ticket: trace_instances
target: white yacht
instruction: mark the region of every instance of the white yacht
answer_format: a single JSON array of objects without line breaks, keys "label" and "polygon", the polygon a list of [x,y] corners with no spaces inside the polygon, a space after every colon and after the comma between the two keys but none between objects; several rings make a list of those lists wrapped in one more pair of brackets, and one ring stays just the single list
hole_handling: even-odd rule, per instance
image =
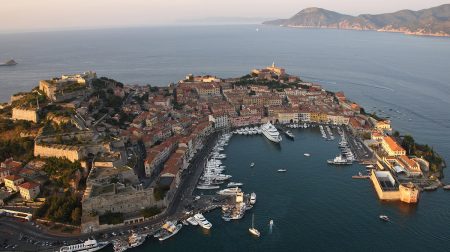
[{"label": "white yacht", "polygon": [[194,226],[198,225],[198,223],[194,217],[189,217],[187,220],[188,223]]},{"label": "white yacht", "polygon": [[243,183],[237,182],[229,182],[227,185],[227,187],[236,187],[243,186]]},{"label": "white yacht", "polygon": [[220,191],[217,192],[217,194],[222,195],[235,195],[240,192],[241,192],[241,189],[238,187],[233,187],[235,188],[230,188],[224,189]]},{"label": "white yacht", "polygon": [[277,129],[269,122],[260,127],[261,128],[262,132],[266,138],[273,142],[278,143],[282,141],[282,139]]},{"label": "white yacht", "polygon": [[83,243],[76,244],[72,245],[64,246],[60,248],[60,252],[92,252],[100,250],[107,246],[110,242],[98,242],[94,239],[89,239]]},{"label": "white yacht", "polygon": [[206,219],[201,213],[197,213],[199,214],[195,214],[194,217],[197,222],[202,228],[209,229],[212,227],[212,224],[207,220]]},{"label": "white yacht", "polygon": [[338,156],[331,160],[327,160],[327,161],[329,164],[340,165],[351,165],[352,163],[352,161],[347,159],[344,157],[340,155],[341,156]]}]

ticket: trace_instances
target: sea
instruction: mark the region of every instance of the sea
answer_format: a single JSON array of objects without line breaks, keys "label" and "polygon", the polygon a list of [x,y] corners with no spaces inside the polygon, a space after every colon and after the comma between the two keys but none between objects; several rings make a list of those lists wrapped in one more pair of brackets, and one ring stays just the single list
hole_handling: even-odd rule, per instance
[{"label": "sea", "polygon": [[[288,73],[299,76],[304,80],[319,83],[327,90],[344,92],[349,99],[358,103],[368,111],[391,119],[394,129],[404,134],[411,134],[419,142],[429,144],[450,163],[450,38],[410,36],[396,33],[323,29],[300,29],[253,25],[224,25],[219,26],[176,26],[139,28],[0,34],[0,62],[13,58],[19,63],[12,67],[0,67],[0,101],[7,102],[12,94],[37,86],[39,80],[70,73],[92,70],[103,76],[113,78],[127,84],[134,84],[164,86],[182,79],[188,74],[210,74],[225,78],[245,75],[253,69],[275,64],[285,68]],[[361,166],[335,167],[326,164],[326,160],[338,154],[337,141],[324,141],[317,129],[297,129],[294,142],[285,138],[279,147],[260,136],[234,136],[225,150],[227,173],[233,175],[233,180],[245,183],[244,191],[257,193],[257,204],[241,221],[227,222],[220,220],[220,211],[213,211],[205,215],[214,225],[208,233],[197,227],[185,227],[175,236],[161,243],[151,239],[134,251],[448,251],[450,247],[450,193],[440,189],[434,192],[423,192],[417,205],[383,202],[379,201],[369,180],[352,180],[351,176],[365,169]],[[263,233],[259,239],[248,235],[252,212],[255,217],[255,226]],[[381,222],[377,217],[384,213],[393,220],[388,223]],[[443,181],[450,183],[446,168]],[[272,218],[274,225],[270,231],[268,224]],[[287,169],[287,173],[276,173],[281,168]],[[253,169],[248,166],[251,162],[257,163]],[[310,158],[303,156],[306,152],[311,154]]]}]

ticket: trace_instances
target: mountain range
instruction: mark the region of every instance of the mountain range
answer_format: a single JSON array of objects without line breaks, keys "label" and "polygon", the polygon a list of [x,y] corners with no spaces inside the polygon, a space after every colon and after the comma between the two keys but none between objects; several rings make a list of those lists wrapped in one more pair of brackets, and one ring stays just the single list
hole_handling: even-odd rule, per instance
[{"label": "mountain range", "polygon": [[406,34],[436,36],[450,36],[450,4],[443,5],[417,11],[403,10],[392,13],[380,14],[373,15],[369,14],[364,14],[356,16],[346,15],[320,8],[309,8],[305,9],[288,19],[280,19],[263,22],[263,24],[291,27],[308,28],[327,28],[342,29],[365,30],[372,30],[390,32],[401,32]]}]

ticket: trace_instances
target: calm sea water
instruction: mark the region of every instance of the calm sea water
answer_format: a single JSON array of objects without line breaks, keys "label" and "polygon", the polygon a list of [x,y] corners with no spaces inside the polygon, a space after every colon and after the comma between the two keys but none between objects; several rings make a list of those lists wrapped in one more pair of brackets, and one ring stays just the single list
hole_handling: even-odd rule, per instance
[{"label": "calm sea water", "polygon": [[[349,98],[359,103],[368,110],[391,118],[395,128],[433,146],[446,160],[450,160],[450,39],[407,36],[400,34],[369,32],[261,27],[258,33],[255,25],[239,26],[164,27],[40,33],[0,34],[0,60],[14,58],[20,64],[13,67],[0,67],[0,101],[6,101],[11,94],[36,86],[39,80],[67,73],[94,70],[100,75],[114,78],[125,83],[164,85],[179,80],[189,73],[200,74],[214,74],[224,78],[247,74],[253,67],[264,67],[274,61],[291,73],[311,81],[322,83],[329,90],[343,90]],[[446,251],[450,246],[450,216],[449,193],[442,191],[423,193],[418,207],[381,203],[377,200],[370,184],[365,181],[352,181],[349,177],[358,171],[358,167],[332,168],[322,162],[337,153],[336,145],[321,141],[316,134],[299,131],[295,142],[284,141],[280,150],[260,138],[234,137],[228,149],[230,173],[246,184],[247,188],[258,193],[258,205],[254,210],[257,223],[263,233],[262,239],[254,240],[245,233],[251,221],[248,217],[238,223],[222,223],[217,212],[206,216],[213,221],[214,227],[210,234],[204,234],[198,229],[184,228],[176,238],[161,244],[154,242],[148,244],[148,249],[176,251],[185,248],[195,248],[200,251],[281,250],[338,250],[342,251],[357,250],[402,250],[424,251],[429,250]],[[377,215],[382,212],[390,215],[395,222],[385,225],[377,220]],[[274,219],[276,225],[271,235],[267,234],[268,218]],[[257,170],[249,170],[247,166],[251,160],[258,164]],[[272,172],[282,167],[290,170],[283,175]],[[315,154],[309,159],[304,159],[302,153],[307,151]]]}]

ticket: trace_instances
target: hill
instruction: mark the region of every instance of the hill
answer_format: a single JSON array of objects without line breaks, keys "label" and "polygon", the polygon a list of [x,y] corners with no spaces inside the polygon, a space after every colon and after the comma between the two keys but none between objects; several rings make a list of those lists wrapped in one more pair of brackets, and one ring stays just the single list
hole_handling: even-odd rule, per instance
[{"label": "hill", "polygon": [[450,4],[447,4],[435,7],[418,11],[404,10],[392,13],[380,14],[374,15],[368,14],[364,14],[357,16],[346,15],[320,8],[308,8],[301,11],[289,19],[279,19],[265,22],[262,24],[291,27],[310,28],[328,28],[343,29],[366,30],[371,30],[393,32],[401,32],[407,34],[435,36],[450,36]]}]

